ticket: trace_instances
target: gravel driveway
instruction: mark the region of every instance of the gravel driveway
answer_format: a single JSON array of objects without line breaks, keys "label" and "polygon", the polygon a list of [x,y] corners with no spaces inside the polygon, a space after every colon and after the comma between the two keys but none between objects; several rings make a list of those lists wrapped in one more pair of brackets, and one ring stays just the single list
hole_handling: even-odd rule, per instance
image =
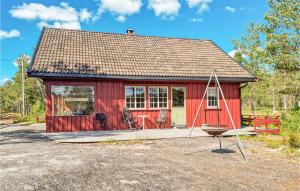
[{"label": "gravel driveway", "polygon": [[[24,126],[22,127],[6,127],[0,129],[1,179],[1,190],[104,190],[252,190],[300,190],[299,158],[288,158],[280,152],[272,152],[260,143],[252,142],[244,142],[248,156],[249,162],[245,162],[236,148],[230,148],[221,153],[216,151],[197,152],[193,154],[182,156],[181,153],[185,139],[180,138],[174,139],[143,141],[139,140],[131,142],[115,142],[84,144],[56,143],[39,134],[45,130],[38,126]],[[200,147],[207,148],[213,145],[217,145],[217,141],[212,138],[193,138],[190,147],[190,152],[199,151]],[[232,142],[233,138],[225,138],[225,142]]]}]

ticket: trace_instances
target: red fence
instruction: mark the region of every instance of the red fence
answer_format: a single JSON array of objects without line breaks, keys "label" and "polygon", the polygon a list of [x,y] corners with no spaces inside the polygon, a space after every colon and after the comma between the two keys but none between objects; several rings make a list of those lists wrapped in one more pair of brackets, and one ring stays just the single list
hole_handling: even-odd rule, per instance
[{"label": "red fence", "polygon": [[264,133],[279,134],[280,130],[280,116],[266,116],[261,118],[259,117],[255,117],[253,121],[254,131],[258,133]]}]

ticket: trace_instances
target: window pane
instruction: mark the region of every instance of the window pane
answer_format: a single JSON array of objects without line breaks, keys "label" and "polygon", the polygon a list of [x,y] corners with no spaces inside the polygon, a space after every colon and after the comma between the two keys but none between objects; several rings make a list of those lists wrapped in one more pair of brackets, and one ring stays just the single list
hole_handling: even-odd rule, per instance
[{"label": "window pane", "polygon": [[217,88],[213,87],[210,87],[208,90],[208,96],[216,96],[217,94]]},{"label": "window pane", "polygon": [[158,88],[154,87],[150,87],[149,90],[149,95],[150,103],[149,107],[151,108],[155,108],[157,107],[158,97]]},{"label": "window pane", "polygon": [[75,115],[89,115],[93,113],[94,111],[94,87],[90,86],[51,86],[51,91],[52,97],[55,99],[53,100],[54,106],[54,115],[70,116]]},{"label": "window pane", "polygon": [[126,103],[126,107],[131,108],[144,108],[145,94],[145,88],[143,87],[137,87],[133,86],[131,87],[126,87],[125,91]]},{"label": "window pane", "polygon": [[126,90],[125,91],[126,97],[134,97],[134,93],[135,89],[132,87],[126,87]]},{"label": "window pane", "polygon": [[168,91],[167,87],[150,87],[149,90],[149,99],[150,103],[149,107],[152,108],[166,108],[167,106],[165,102],[167,102],[167,91]]},{"label": "window pane", "polygon": [[172,89],[172,106],[175,107],[184,107],[184,89],[180,88],[176,89]]},{"label": "window pane", "polygon": [[164,102],[163,107],[167,107],[167,102]]},{"label": "window pane", "polygon": [[210,87],[208,90],[207,95],[207,102],[209,107],[217,107],[218,105],[218,88],[214,87]]}]

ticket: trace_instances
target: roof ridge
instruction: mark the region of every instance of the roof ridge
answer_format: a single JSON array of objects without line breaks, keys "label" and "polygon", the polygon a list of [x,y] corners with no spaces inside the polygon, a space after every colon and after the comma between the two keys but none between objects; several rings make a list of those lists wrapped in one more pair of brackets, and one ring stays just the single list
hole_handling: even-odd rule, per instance
[{"label": "roof ridge", "polygon": [[[93,31],[77,29],[68,29],[62,28],[46,27],[42,27],[47,30],[49,29],[52,30],[59,30],[76,31],[80,32],[95,33],[104,34],[113,35],[128,36],[128,34],[122,33],[105,32]],[[212,42],[212,40],[208,39],[199,39],[195,38],[179,37],[168,37],[162,36],[146,35],[134,34],[133,37],[135,36],[140,37],[152,37],[164,39],[177,39],[188,40],[203,41],[207,41]]]}]

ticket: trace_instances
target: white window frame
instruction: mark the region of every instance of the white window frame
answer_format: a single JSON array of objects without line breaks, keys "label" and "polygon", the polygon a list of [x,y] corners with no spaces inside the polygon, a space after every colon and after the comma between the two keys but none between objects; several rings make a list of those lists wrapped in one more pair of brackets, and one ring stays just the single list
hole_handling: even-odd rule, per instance
[{"label": "white window frame", "polygon": [[[131,88],[133,87],[135,89],[134,94],[134,106],[136,107],[132,108],[127,108],[130,110],[142,110],[146,109],[146,102],[145,104],[146,100],[146,87],[144,86],[125,86],[124,92],[125,98],[125,107],[127,107],[126,91],[126,88]],[[136,101],[136,88],[140,88],[144,89],[144,97],[145,95],[144,100],[144,107],[142,108],[137,108],[136,105],[137,104]]]},{"label": "white window frame", "polygon": [[[219,105],[220,107],[219,102],[219,88],[217,87],[208,87],[207,92],[207,108],[210,109],[215,109],[220,108]],[[216,94],[217,98],[217,106],[209,106],[209,89],[217,89],[217,96]]]},{"label": "white window frame", "polygon": [[[154,108],[154,110],[157,109],[157,110],[164,109],[168,109],[169,105],[168,101],[169,102],[168,98],[169,90],[168,86],[148,86],[148,108],[153,110]],[[159,107],[159,102],[160,104],[159,99],[159,95],[158,96],[158,107],[150,107],[150,88],[166,88],[167,90],[167,107]],[[159,91],[158,93],[159,94]]]}]

